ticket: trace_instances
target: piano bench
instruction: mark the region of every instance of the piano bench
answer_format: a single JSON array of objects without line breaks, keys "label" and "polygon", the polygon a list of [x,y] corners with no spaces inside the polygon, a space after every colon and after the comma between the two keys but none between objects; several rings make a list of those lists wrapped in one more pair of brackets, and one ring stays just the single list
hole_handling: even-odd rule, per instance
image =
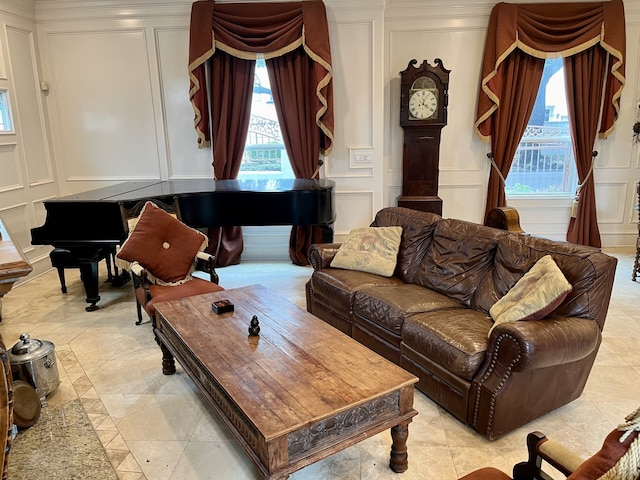
[{"label": "piano bench", "polygon": [[[112,264],[115,253],[115,247],[111,246],[104,247],[83,247],[70,250],[62,248],[55,248],[50,253],[51,265],[57,269],[61,285],[61,292],[67,294],[67,289],[65,278],[64,269],[71,268],[79,268],[85,291],[86,297],[86,302],[90,304],[86,309],[88,311],[93,311],[99,308],[96,304],[100,300],[98,282],[98,265],[101,260],[105,260],[107,265],[108,277],[107,281],[113,281],[112,268]],[[117,266],[116,269],[116,278],[118,278]]]}]

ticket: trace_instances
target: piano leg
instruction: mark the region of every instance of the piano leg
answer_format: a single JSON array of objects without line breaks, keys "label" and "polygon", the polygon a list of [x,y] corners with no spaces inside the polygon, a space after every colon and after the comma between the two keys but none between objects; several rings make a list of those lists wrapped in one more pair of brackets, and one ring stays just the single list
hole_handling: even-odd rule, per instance
[{"label": "piano leg", "polygon": [[100,298],[99,293],[99,284],[98,280],[99,276],[98,271],[98,266],[100,258],[96,259],[80,260],[79,262],[80,276],[83,283],[86,295],[86,302],[91,304],[84,310],[91,312],[100,308],[96,305]]},{"label": "piano leg", "polygon": [[[107,278],[105,282],[107,283],[111,283],[112,282],[114,278],[112,272],[112,252],[110,249],[109,252],[106,257],[105,261],[107,269]],[[117,270],[117,266],[115,266],[115,260],[113,260],[113,264],[115,268],[116,275],[116,277],[118,273]]]},{"label": "piano leg", "polygon": [[67,292],[67,287],[66,287],[64,270],[62,267],[58,267],[57,269],[60,282],[61,286],[61,292],[64,294],[68,293]]},{"label": "piano leg", "polygon": [[65,295],[67,292],[67,288],[66,286],[64,268],[69,262],[71,257],[71,253],[68,249],[55,248],[50,254],[51,263],[57,270],[61,286],[61,292]]}]

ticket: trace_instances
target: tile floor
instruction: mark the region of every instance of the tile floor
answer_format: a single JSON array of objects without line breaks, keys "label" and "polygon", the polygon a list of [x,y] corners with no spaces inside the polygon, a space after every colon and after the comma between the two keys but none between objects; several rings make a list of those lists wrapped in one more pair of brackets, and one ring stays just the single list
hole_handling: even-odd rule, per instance
[{"label": "tile floor", "polygon": [[[3,320],[0,331],[7,346],[12,346],[23,332],[55,343],[62,385],[47,399],[52,406],[80,398],[113,465],[121,480],[238,480],[258,478],[257,471],[210,411],[190,379],[180,368],[174,377],[161,374],[161,356],[148,324],[137,326],[131,284],[119,289],[105,285],[101,290],[100,310],[86,313],[82,284],[74,271],[67,271],[69,294],[61,295],[56,273],[51,271],[16,288],[4,298]],[[419,413],[410,426],[409,444],[409,470],[403,474],[393,474],[387,467],[391,440],[388,431],[291,475],[292,480],[353,479],[455,479],[478,467],[491,465],[509,472],[513,464],[526,458],[525,437],[529,431],[538,430],[571,446],[586,457],[600,448],[602,438],[640,404],[640,283],[630,281],[634,254],[631,249],[608,249],[620,260],[602,346],[583,395],[572,403],[525,426],[494,442],[488,442],[435,405],[420,392],[416,392],[415,406]],[[260,282],[304,308],[304,284],[311,274],[310,267],[299,267],[286,263],[248,263],[218,270],[225,289]]]}]

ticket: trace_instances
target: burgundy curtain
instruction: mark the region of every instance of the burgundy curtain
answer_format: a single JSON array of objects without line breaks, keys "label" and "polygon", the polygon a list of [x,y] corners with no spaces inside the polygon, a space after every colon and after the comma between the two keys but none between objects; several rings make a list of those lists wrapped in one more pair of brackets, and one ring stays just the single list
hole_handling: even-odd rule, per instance
[{"label": "burgundy curtain", "polygon": [[520,50],[516,50],[500,65],[502,82],[500,107],[490,119],[493,124],[493,134],[491,138],[492,152],[492,166],[490,172],[485,213],[485,223],[488,214],[493,208],[505,206],[506,201],[504,180],[507,176],[521,138],[526,128],[535,103],[543,71],[545,60],[530,56]]},{"label": "burgundy curtain", "polygon": [[[316,98],[314,90],[315,80],[313,76],[313,61],[308,58],[300,48],[288,54],[268,60],[267,64],[274,101],[286,148],[296,178],[317,178],[320,147],[320,131],[315,127]],[[293,226],[290,236],[289,254],[293,263],[300,265],[308,265],[307,252],[310,244],[322,242],[322,229],[317,226]]]},{"label": "burgundy curtain", "polygon": [[[235,3],[217,4],[212,0],[193,2],[191,16],[189,55],[190,97],[194,110],[194,124],[198,137],[198,147],[208,147],[213,138],[214,148],[214,167],[218,162],[218,141],[225,142],[222,151],[226,152],[223,169],[226,176],[222,177],[215,167],[216,178],[236,178],[239,168],[234,162],[238,136],[228,139],[219,136],[215,124],[210,132],[209,116],[213,117],[218,106],[212,100],[210,112],[207,96],[222,99],[227,95],[228,84],[211,79],[210,84],[206,85],[205,65],[223,52],[230,56],[252,61],[261,56],[271,63],[270,70],[282,70],[282,74],[277,74],[273,90],[280,88],[281,94],[277,106],[287,149],[297,176],[311,179],[317,167],[319,154],[329,154],[332,148],[334,123],[333,114],[333,92],[331,58],[326,12],[322,0],[276,3]],[[292,232],[292,242],[296,245],[293,262],[307,264],[305,244],[315,238],[314,232],[302,234],[303,242]],[[235,132],[242,127],[242,120],[232,115],[222,118],[229,123],[228,131]],[[292,92],[304,96],[305,102],[296,104],[288,97]],[[219,260],[224,257],[227,246],[223,241],[220,247]],[[243,99],[248,109],[251,103],[249,94]],[[285,56],[296,60],[270,61]],[[288,86],[282,89],[276,85],[281,81]],[[237,255],[232,253],[228,256],[233,262]],[[292,69],[290,61],[300,66]],[[295,124],[299,120],[305,124]],[[300,106],[300,112],[294,112]]]},{"label": "burgundy curtain", "polygon": [[595,188],[593,173],[593,164],[595,157],[592,152],[598,128],[607,55],[605,51],[597,46],[564,59],[568,114],[573,141],[574,153],[577,168],[579,185],[577,196],[578,201],[575,216],[570,219],[567,235],[567,241],[601,248],[601,242],[596,213]]},{"label": "burgundy curtain", "polygon": [[[211,117],[214,142],[213,155],[214,174],[216,179],[235,179],[238,174],[247,136],[250,117],[252,92],[256,62],[241,59],[221,52],[212,58],[210,65],[210,73],[211,83],[220,87],[212,90],[210,99],[211,103]],[[207,251],[216,255],[217,266],[226,266],[239,263],[243,247],[242,229],[239,225],[231,227],[209,227],[209,244]]]},{"label": "burgundy curtain", "polygon": [[[613,130],[620,108],[620,96],[625,80],[624,61],[626,46],[624,7],[622,0],[602,2],[531,4],[515,4],[499,3],[494,6],[490,17],[484,54],[481,84],[478,98],[476,128],[478,135],[485,141],[491,140],[495,156],[499,149],[506,154],[508,149],[504,142],[514,142],[515,139],[504,136],[500,130],[505,123],[492,119],[505,105],[503,96],[509,94],[505,86],[509,69],[503,67],[503,63],[522,52],[539,59],[560,56],[566,58],[595,49],[601,49],[611,58],[604,73],[599,70],[576,70],[575,74],[601,83],[605,74],[606,89],[598,91],[600,96],[588,100],[602,106],[602,113],[598,110],[600,121],[599,134],[605,139]],[[574,222],[582,225],[570,226],[570,230],[592,230],[595,222],[595,199],[590,179],[580,193],[585,197],[581,213]],[[492,168],[487,197],[487,212],[504,200],[504,192],[500,192],[501,185],[496,179]],[[579,149],[590,153],[594,142],[585,137],[586,133],[581,131],[574,139],[582,144]],[[517,111],[524,110],[529,100],[523,97],[523,105],[515,107]],[[575,121],[576,128],[582,130],[587,125]],[[591,235],[580,235],[575,238],[582,242]],[[496,136],[503,136],[503,140],[495,141]],[[586,207],[592,200],[594,208]],[[574,103],[580,103],[580,99],[576,98]],[[589,65],[595,68],[595,61]]]}]

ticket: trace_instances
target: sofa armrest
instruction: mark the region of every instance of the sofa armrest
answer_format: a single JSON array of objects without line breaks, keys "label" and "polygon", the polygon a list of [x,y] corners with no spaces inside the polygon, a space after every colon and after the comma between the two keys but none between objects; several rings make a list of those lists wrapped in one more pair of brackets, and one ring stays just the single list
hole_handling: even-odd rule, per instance
[{"label": "sofa armrest", "polygon": [[308,254],[308,261],[315,270],[320,270],[324,268],[328,268],[338,250],[342,243],[325,243],[323,244],[312,244],[309,249]]},{"label": "sofa armrest", "polygon": [[490,365],[494,358],[500,358],[500,363],[508,362],[513,365],[513,371],[521,371],[570,363],[584,358],[591,354],[599,345],[601,337],[597,322],[590,319],[571,317],[554,317],[535,321],[507,322],[496,327],[493,331],[490,339],[484,366]]},{"label": "sofa armrest", "polygon": [[591,319],[574,317],[554,317],[536,321],[510,322],[499,325],[492,332],[484,362],[472,381],[468,405],[468,423],[476,430],[492,440],[579,397],[582,393],[601,341],[601,333],[597,322]]}]

